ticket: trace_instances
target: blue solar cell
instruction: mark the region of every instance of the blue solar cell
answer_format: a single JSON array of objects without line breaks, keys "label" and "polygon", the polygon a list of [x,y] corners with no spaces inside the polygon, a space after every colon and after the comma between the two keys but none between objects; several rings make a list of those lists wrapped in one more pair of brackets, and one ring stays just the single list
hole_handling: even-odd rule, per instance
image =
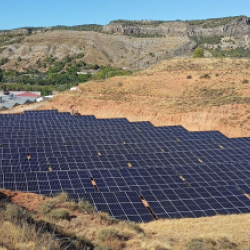
[{"label": "blue solar cell", "polygon": [[[179,126],[175,126],[156,128],[150,123],[132,123],[122,119],[97,119],[92,116],[72,116],[68,113],[61,113],[53,111],[36,111],[26,112],[22,115],[0,115],[0,145],[0,174],[0,187],[30,191],[48,195],[66,191],[76,200],[86,196],[91,202],[95,202],[97,209],[108,212],[114,217],[143,222],[152,221],[152,217],[141,201],[140,194],[145,198],[158,218],[174,218],[212,216],[216,214],[249,213],[250,201],[239,189],[250,195],[250,188],[246,185],[250,178],[250,158],[247,154],[250,144],[246,139],[228,139],[217,131],[201,132],[190,132]],[[91,193],[96,191],[91,181],[90,176],[94,177],[98,189],[104,196],[94,194],[89,196],[84,192]],[[191,184],[191,188],[177,176],[176,171]],[[119,205],[110,208],[107,204]],[[128,168],[128,163],[132,164],[132,169]],[[205,161],[201,164],[198,158]],[[28,160],[28,152],[32,158]],[[223,145],[223,150],[217,145]]]}]

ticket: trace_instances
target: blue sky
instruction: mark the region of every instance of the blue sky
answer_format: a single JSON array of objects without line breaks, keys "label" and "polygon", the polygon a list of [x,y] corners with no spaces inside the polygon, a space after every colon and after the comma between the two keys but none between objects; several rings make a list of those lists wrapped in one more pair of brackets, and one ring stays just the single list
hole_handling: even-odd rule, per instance
[{"label": "blue sky", "polygon": [[140,20],[144,19],[161,20],[174,20],[179,19],[183,20],[211,18],[219,17],[245,15],[250,17],[250,0],[244,0],[237,1],[229,0],[206,0],[208,1],[196,0],[0,0],[0,29],[8,29],[28,26],[32,26],[36,27],[41,26],[66,25],[75,25],[95,23],[98,24],[107,24],[112,20],[117,19]]}]

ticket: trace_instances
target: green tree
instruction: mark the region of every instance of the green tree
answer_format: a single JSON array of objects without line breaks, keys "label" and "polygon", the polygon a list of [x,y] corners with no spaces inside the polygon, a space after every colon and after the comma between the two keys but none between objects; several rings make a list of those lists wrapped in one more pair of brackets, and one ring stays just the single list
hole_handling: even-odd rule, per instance
[{"label": "green tree", "polygon": [[203,58],[204,56],[204,54],[202,48],[199,47],[195,49],[193,56],[193,58]]},{"label": "green tree", "polygon": [[3,78],[3,72],[0,68],[0,82],[2,82]]}]

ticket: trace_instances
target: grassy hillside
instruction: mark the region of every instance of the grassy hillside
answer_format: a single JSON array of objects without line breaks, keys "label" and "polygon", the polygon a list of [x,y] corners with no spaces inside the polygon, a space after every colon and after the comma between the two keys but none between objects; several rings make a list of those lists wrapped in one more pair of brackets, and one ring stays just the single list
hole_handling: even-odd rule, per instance
[{"label": "grassy hillside", "polygon": [[78,110],[81,114],[94,114],[98,117],[126,117],[131,121],[150,120],[155,126],[180,124],[190,130],[219,130],[230,137],[245,136],[250,136],[249,114],[250,108],[250,90],[249,86],[250,82],[250,75],[249,70],[250,62],[245,59],[231,59],[175,59],[167,60],[148,69],[130,76],[123,76],[115,77],[102,81],[92,81],[79,85],[77,92],[64,92],[40,108],[45,109],[54,107],[62,111]]},{"label": "grassy hillside", "polygon": [[[250,88],[249,60],[243,59],[171,59],[156,65],[146,70],[129,75],[112,77],[106,80],[96,80],[80,84],[77,91],[66,91],[58,95],[50,101],[44,103],[39,109],[47,109],[56,108],[60,111],[69,111],[76,110],[83,114],[93,114],[99,117],[126,117],[132,121],[150,120],[156,125],[182,125],[190,130],[210,130],[217,129],[230,136],[249,136]],[[6,249],[37,249],[37,239],[47,239],[38,244],[53,243],[53,249],[65,249],[58,246],[66,238],[67,249],[138,250],[195,250],[199,249],[210,250],[250,250],[248,229],[250,225],[249,214],[225,216],[216,216],[208,218],[173,220],[161,220],[143,224],[137,224],[114,220],[106,214],[95,212],[88,202],[75,203],[68,200],[65,193],[54,199],[30,194],[24,194],[2,190],[13,202],[30,211],[21,210],[8,202],[1,206],[1,215],[0,232],[5,236],[0,239],[0,245]],[[46,228],[56,228],[56,234],[52,234],[51,230],[43,231],[41,225],[46,225]],[[25,109],[33,106],[15,108],[10,112],[20,112]],[[37,222],[40,230],[35,230],[33,221]],[[36,232],[37,235],[33,236],[30,232]]]},{"label": "grassy hillside", "polygon": [[[249,221],[249,215],[221,216],[217,216],[209,218],[174,220],[161,220],[144,224],[138,224],[125,221],[118,221],[101,212],[95,213],[91,205],[87,202],[82,201],[77,204],[69,200],[65,193],[59,195],[55,198],[48,198],[31,194],[26,194],[1,190],[0,217],[0,246],[2,249],[15,250],[23,249],[28,250],[46,249],[57,250],[61,249],[110,250],[177,250],[181,249],[190,250],[205,249],[210,250],[225,250],[229,249],[238,250],[245,250],[249,249],[247,229],[250,226]],[[3,200],[3,192],[7,199]]]}]

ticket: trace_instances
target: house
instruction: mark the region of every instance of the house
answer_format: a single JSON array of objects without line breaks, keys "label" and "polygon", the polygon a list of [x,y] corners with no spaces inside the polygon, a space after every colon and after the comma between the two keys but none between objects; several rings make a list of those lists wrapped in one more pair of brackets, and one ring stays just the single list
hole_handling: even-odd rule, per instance
[{"label": "house", "polygon": [[29,91],[31,92],[23,91],[9,91],[9,93],[13,94],[13,96],[28,97],[35,97],[37,98],[41,96],[41,92],[39,91]]},{"label": "house", "polygon": [[19,105],[29,104],[32,103],[36,102],[37,97],[33,97],[17,96],[13,96],[11,99],[10,96],[2,95],[4,96],[0,96],[0,111],[3,110],[7,110]]}]

